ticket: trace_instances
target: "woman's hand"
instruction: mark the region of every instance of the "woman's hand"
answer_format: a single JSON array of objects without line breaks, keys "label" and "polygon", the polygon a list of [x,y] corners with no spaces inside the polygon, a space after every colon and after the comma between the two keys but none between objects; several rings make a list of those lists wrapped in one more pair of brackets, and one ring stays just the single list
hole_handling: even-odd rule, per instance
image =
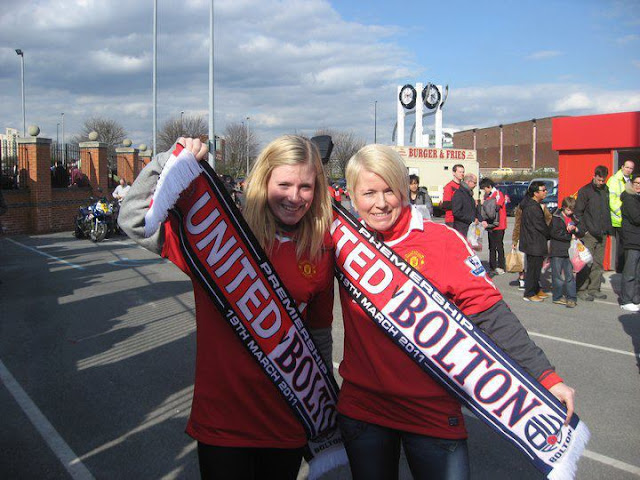
[{"label": "woman's hand", "polygon": [[208,148],[207,144],[202,142],[199,138],[184,137],[180,137],[176,142],[181,144],[189,151],[193,154],[198,161],[204,159],[208,152]]},{"label": "woman's hand", "polygon": [[549,390],[556,398],[566,406],[567,410],[567,416],[564,425],[568,425],[574,411],[575,390],[572,388],[561,382],[553,386]]}]

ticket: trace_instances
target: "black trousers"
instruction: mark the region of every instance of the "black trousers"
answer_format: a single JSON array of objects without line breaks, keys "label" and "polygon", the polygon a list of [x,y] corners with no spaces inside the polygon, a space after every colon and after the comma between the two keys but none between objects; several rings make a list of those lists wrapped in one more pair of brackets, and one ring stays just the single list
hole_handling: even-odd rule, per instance
[{"label": "black trousers", "polygon": [[524,297],[530,297],[537,294],[541,290],[540,284],[541,270],[544,257],[542,256],[535,256],[527,254],[526,259],[525,286]]},{"label": "black trousers", "polygon": [[207,480],[296,480],[303,455],[303,448],[293,449],[259,448],[227,447],[213,446],[198,442],[198,455],[201,478]]},{"label": "black trousers", "polygon": [[489,256],[489,265],[491,270],[495,270],[497,268],[505,269],[504,235],[506,230],[497,230],[488,230]]},{"label": "black trousers", "polygon": [[614,231],[616,240],[615,253],[616,257],[615,266],[616,273],[623,273],[625,261],[625,252],[623,248],[622,233],[622,227],[614,227]]}]

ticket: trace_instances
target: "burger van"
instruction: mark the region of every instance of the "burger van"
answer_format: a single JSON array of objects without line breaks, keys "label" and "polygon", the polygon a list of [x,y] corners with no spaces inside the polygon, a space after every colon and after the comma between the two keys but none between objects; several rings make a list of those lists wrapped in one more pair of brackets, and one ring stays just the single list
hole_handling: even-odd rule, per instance
[{"label": "burger van", "polygon": [[[463,165],[466,173],[474,173],[479,179],[479,167],[476,150],[458,149],[448,148],[444,149],[403,146],[392,146],[400,155],[403,159],[409,174],[419,175],[420,181],[420,186],[426,189],[432,201],[435,211],[441,211],[441,208],[444,186],[453,179],[453,166],[457,164]],[[474,190],[474,198],[477,198],[478,186]]]}]

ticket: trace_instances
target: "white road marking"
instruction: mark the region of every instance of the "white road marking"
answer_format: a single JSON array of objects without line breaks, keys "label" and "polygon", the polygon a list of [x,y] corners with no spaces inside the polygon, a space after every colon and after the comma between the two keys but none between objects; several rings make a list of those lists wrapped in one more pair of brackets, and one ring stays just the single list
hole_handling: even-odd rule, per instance
[{"label": "white road marking", "polygon": [[6,240],[17,245],[34,252],[38,254],[52,259],[56,261],[67,265],[79,270],[84,270],[85,268],[79,265],[72,263],[60,258],[34,248],[16,241],[10,238],[6,238]]},{"label": "white road marking", "polygon": [[73,479],[80,480],[95,480],[94,477],[67,444],[30,398],[24,390],[5,366],[0,359],[0,378],[17,403],[30,420],[39,433]]},{"label": "white road marking", "polygon": [[[640,477],[640,467],[626,463],[616,459],[585,449],[582,456],[617,469],[628,472]],[[463,407],[463,415],[477,419],[479,418],[470,411]],[[339,366],[339,362],[333,362],[333,366],[337,373]],[[620,352],[624,354],[629,352]]]},{"label": "white road marking", "polygon": [[640,477],[640,467],[623,462],[610,457],[593,452],[589,450],[584,450],[583,456],[590,459],[633,474]]},{"label": "white road marking", "polygon": [[566,343],[577,345],[600,350],[621,354],[630,356],[640,358],[640,354],[636,354],[632,352],[610,348],[592,344],[556,337],[539,333],[528,331],[529,335],[553,340]]}]

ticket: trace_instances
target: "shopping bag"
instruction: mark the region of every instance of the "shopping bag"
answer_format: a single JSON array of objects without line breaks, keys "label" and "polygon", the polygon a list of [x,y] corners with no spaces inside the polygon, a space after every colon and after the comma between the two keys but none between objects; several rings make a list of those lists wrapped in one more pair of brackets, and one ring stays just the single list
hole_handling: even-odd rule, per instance
[{"label": "shopping bag", "polygon": [[506,257],[506,272],[519,273],[524,271],[524,254],[516,249],[517,248],[512,248],[511,252],[508,253]]},{"label": "shopping bag", "polygon": [[482,239],[484,231],[484,227],[480,224],[474,224],[472,223],[469,227],[467,235],[467,239],[472,248],[477,251],[482,251]]},{"label": "shopping bag", "polygon": [[593,258],[591,253],[584,245],[580,240],[573,238],[568,251],[571,263],[572,263],[574,272],[577,273],[588,263],[592,262]]}]

